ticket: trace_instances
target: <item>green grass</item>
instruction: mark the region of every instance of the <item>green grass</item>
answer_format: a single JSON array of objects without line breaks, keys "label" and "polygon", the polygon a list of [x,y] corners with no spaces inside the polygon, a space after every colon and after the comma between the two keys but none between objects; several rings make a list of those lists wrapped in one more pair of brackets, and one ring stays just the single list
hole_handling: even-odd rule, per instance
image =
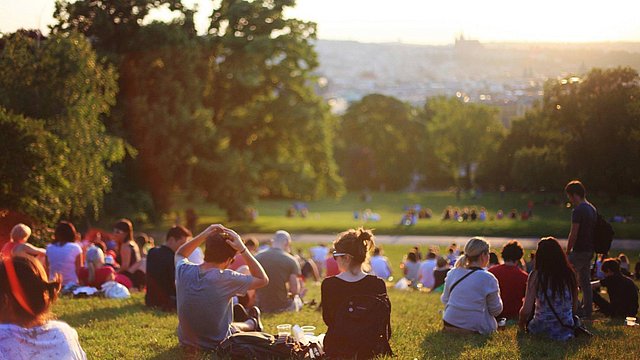
[{"label": "green grass", "polygon": [[[590,326],[596,335],[592,340],[578,339],[563,343],[518,333],[516,325],[510,324],[506,329],[490,336],[445,334],[440,331],[442,305],[437,294],[389,289],[392,306],[392,347],[399,359],[449,359],[458,358],[481,359],[556,359],[560,358],[581,359],[611,359],[634,358],[640,349],[640,333],[638,329],[624,326],[623,321],[598,318]],[[124,300],[90,299],[60,299],[54,307],[54,314],[78,330],[80,342],[90,359],[174,359],[191,358],[180,349],[175,332],[177,324],[176,315],[148,309],[143,306],[144,297],[142,293],[135,293],[131,299]],[[264,316],[265,331],[274,333],[276,324],[285,323],[316,326],[319,333],[327,331],[320,313],[309,307],[300,312]],[[398,265],[408,247],[396,245],[386,245],[385,250],[394,270],[394,276],[398,279],[399,273]],[[320,285],[308,282],[309,291],[306,300],[320,299]],[[196,358],[205,358],[204,353]]]},{"label": "green grass", "polygon": [[[223,211],[210,204],[179,201],[176,210],[184,221],[184,210],[192,206],[200,217],[199,224],[221,223],[243,232],[257,232],[268,233],[280,229],[285,229],[293,233],[336,233],[352,227],[363,225],[375,228],[377,234],[416,235],[454,235],[469,236],[473,235],[519,237],[535,237],[546,236],[567,237],[571,210],[565,206],[565,199],[562,194],[549,194],[507,193],[501,198],[498,193],[483,193],[481,197],[474,199],[464,194],[459,202],[451,192],[399,193],[374,193],[371,202],[363,203],[358,193],[351,193],[340,199],[327,199],[307,202],[310,212],[308,217],[287,218],[284,214],[291,204],[292,200],[262,200],[256,205],[259,215],[256,221],[231,223],[227,222]],[[492,217],[500,208],[505,212],[515,209],[522,211],[526,209],[530,199],[534,201],[534,217],[528,221],[506,219],[482,222],[478,221],[461,223],[440,220],[442,212],[447,206],[487,208]],[[617,214],[631,215],[636,219],[640,219],[640,201],[636,198],[621,198],[614,204],[606,198],[590,197],[590,199],[607,218]],[[403,214],[403,207],[418,204],[433,210],[434,219],[420,220],[416,226],[402,226],[398,225]],[[640,238],[640,224],[637,220],[624,224],[614,224],[617,238]],[[381,221],[365,223],[353,219],[353,211],[369,209],[381,215]],[[161,232],[174,222],[176,215],[175,211],[171,216],[167,216],[161,225],[143,230],[152,231],[157,230]],[[553,197],[558,201],[556,205],[545,204],[545,200]]]}]

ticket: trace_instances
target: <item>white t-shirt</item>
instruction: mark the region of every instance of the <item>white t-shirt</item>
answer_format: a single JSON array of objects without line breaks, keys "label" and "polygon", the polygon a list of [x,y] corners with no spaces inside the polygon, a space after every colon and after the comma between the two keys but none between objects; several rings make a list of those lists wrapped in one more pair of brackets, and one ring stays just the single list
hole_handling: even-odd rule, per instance
[{"label": "white t-shirt", "polygon": [[418,273],[420,278],[420,282],[422,283],[423,287],[431,289],[435,284],[434,270],[437,265],[436,259],[428,259],[421,263]]},{"label": "white t-shirt", "polygon": [[23,360],[46,359],[62,359],[85,360],[87,357],[80,345],[77,332],[66,323],[52,320],[42,326],[30,328],[23,328],[17,325],[11,324],[0,324],[0,359]]},{"label": "white t-shirt", "polygon": [[78,283],[78,278],[76,272],[76,257],[83,252],[78,244],[70,242],[61,246],[54,244],[49,244],[46,249],[46,254],[49,264],[49,277],[52,281],[56,272],[62,276],[62,284],[66,285],[70,283]]},{"label": "white t-shirt", "polygon": [[204,254],[201,248],[200,247],[196,247],[196,248],[188,258],[189,262],[199,265],[203,263],[204,263]]},{"label": "white t-shirt", "polygon": [[379,255],[377,256],[373,256],[370,260],[372,272],[375,275],[385,280],[389,278],[391,274],[387,258],[383,256]]},{"label": "white t-shirt", "polygon": [[317,263],[324,263],[327,257],[329,250],[327,247],[323,246],[315,246],[309,249],[312,259]]}]

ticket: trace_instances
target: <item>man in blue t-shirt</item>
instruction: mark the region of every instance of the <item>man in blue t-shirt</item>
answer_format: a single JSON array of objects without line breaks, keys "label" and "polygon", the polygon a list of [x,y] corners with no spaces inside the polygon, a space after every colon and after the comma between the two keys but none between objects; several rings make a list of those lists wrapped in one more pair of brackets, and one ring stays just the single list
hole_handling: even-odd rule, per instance
[{"label": "man in blue t-shirt", "polygon": [[[198,349],[215,350],[222,341],[236,332],[251,331],[262,331],[262,325],[260,321],[260,309],[253,307],[239,317],[232,302],[234,296],[244,295],[246,291],[266,286],[269,280],[264,270],[246,247],[239,235],[232,230],[219,225],[211,225],[199,235],[183,244],[175,253],[178,325],[177,334],[181,345]],[[236,254],[242,254],[251,275],[245,275],[228,269]],[[204,263],[199,265],[189,262],[188,257],[202,242],[206,242]]]},{"label": "man in blue t-shirt", "polygon": [[590,282],[590,268],[594,250],[594,231],[597,218],[597,210],[586,198],[586,191],[584,186],[579,180],[575,180],[568,183],[565,187],[565,192],[569,200],[573,206],[571,226],[566,252],[577,274],[580,288],[582,295],[582,316],[589,319],[592,313],[592,290]]}]

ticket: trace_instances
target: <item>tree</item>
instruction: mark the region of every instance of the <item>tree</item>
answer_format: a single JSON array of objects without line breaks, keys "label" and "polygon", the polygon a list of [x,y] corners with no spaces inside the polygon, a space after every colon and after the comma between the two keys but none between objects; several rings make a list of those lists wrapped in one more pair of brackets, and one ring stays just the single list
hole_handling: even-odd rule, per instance
[{"label": "tree", "polygon": [[0,185],[0,203],[3,209],[29,216],[44,224],[51,224],[58,220],[63,213],[70,211],[65,206],[64,198],[71,189],[72,184],[64,178],[64,169],[66,165],[69,150],[61,139],[45,129],[45,121],[33,119],[10,113],[0,106],[0,177],[2,181]]},{"label": "tree", "polygon": [[124,158],[124,144],[122,140],[107,134],[100,116],[107,115],[115,99],[117,77],[113,69],[99,61],[89,42],[84,36],[74,33],[53,35],[47,39],[34,39],[20,32],[7,37],[0,53],[0,105],[15,114],[43,121],[45,129],[58,138],[67,149],[70,157],[62,166],[63,177],[71,186],[60,197],[60,212],[67,217],[82,217],[89,208],[97,213],[104,195],[111,187],[109,167]]},{"label": "tree", "polygon": [[[217,131],[219,156],[215,166],[203,167],[198,175],[200,184],[234,220],[245,216],[244,208],[256,200],[259,195],[279,196],[308,199],[339,194],[342,190],[342,182],[338,175],[332,152],[333,132],[332,119],[327,106],[313,90],[315,79],[312,72],[318,65],[312,42],[315,38],[315,24],[284,18],[283,9],[296,3],[291,0],[261,1],[223,0],[213,13],[208,39],[210,47],[211,69],[208,87],[205,92],[207,106],[213,110],[213,123]],[[215,184],[211,182],[211,177],[217,180]]]},{"label": "tree", "polygon": [[344,115],[338,129],[337,156],[341,170],[350,189],[359,190],[368,188],[375,189],[397,190],[406,187],[410,182],[417,169],[416,160],[421,127],[413,118],[411,106],[395,98],[378,94],[371,94],[358,101],[351,104]]},{"label": "tree", "polygon": [[497,110],[482,104],[465,103],[456,98],[437,97],[428,100],[425,105],[424,115],[427,128],[437,157],[449,170],[453,178],[459,181],[462,177],[465,186],[472,187],[474,180],[474,167],[481,166],[487,155],[493,153],[502,140],[505,132],[504,128],[497,118]]}]

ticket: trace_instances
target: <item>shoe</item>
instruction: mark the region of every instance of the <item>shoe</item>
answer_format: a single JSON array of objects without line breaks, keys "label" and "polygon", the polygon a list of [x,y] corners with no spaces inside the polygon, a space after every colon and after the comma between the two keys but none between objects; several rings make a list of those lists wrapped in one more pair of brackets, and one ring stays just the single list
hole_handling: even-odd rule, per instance
[{"label": "shoe", "polygon": [[258,331],[259,332],[263,331],[264,327],[263,324],[261,320],[261,312],[258,307],[254,306],[248,310],[248,314],[250,318],[254,321],[255,325],[255,327],[254,331]]},{"label": "shoe", "polygon": [[238,322],[244,322],[250,318],[251,317],[242,304],[235,304],[233,307],[233,321]]}]

